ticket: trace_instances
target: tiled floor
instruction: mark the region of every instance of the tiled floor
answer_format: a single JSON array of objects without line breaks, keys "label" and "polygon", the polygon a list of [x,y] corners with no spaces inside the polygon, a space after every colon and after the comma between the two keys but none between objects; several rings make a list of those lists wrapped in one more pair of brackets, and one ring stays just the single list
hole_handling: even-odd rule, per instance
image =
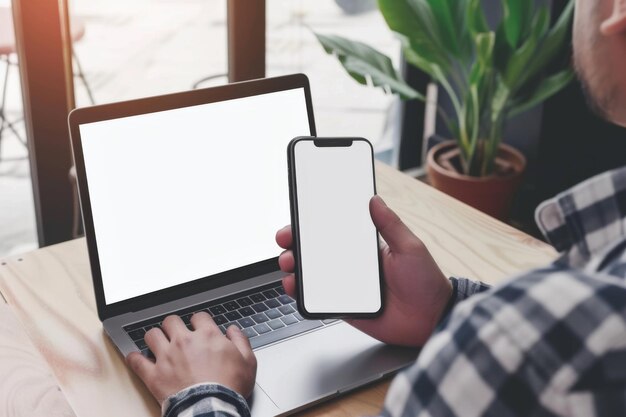
[{"label": "tiled floor", "polygon": [[[197,81],[209,75],[225,73],[227,69],[226,48],[226,1],[219,0],[73,0],[71,12],[86,22],[86,36],[74,46],[98,104],[189,89]],[[310,76],[318,134],[364,136],[372,140],[378,150],[390,147],[391,137],[385,125],[394,99],[378,90],[361,87],[348,77],[333,58],[326,55],[316,41],[312,31],[338,34],[367,42],[388,53],[398,56],[398,45],[376,11],[353,15],[345,15],[333,0],[267,0],[267,76],[303,72]],[[0,256],[22,252],[36,247],[34,213],[28,163],[24,160],[16,162],[0,161]],[[17,70],[13,69],[8,95],[9,117],[19,118],[21,111],[21,95]],[[25,149],[11,134],[5,134],[0,145],[2,157],[25,156]],[[76,84],[77,106],[89,105],[83,86]],[[218,78],[202,86],[227,82],[225,78]],[[8,4],[8,0],[0,0],[0,6]],[[353,0],[362,4],[370,0]]]}]

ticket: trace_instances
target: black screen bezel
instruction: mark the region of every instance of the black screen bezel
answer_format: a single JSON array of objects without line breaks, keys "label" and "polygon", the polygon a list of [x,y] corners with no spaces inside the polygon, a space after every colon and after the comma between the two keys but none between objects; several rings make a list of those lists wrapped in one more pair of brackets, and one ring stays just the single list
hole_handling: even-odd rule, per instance
[{"label": "black screen bezel", "polygon": [[[384,274],[380,249],[380,243],[377,230],[375,236],[377,246],[379,282],[380,308],[376,311],[370,312],[357,312],[343,313],[333,312],[313,313],[306,310],[305,296],[302,282],[301,243],[297,191],[295,150],[299,142],[313,141],[317,147],[344,147],[351,146],[354,141],[363,141],[369,145],[372,168],[372,178],[374,195],[377,194],[375,169],[373,148],[370,142],[366,139],[358,137],[331,137],[326,138],[310,136],[294,138],[288,145],[287,154],[289,177],[289,196],[293,239],[294,271],[296,287],[297,307],[302,316],[308,319],[370,319],[379,317],[383,312],[385,307],[384,284]],[[354,295],[358,295],[357,288]]]},{"label": "black screen bezel", "polygon": [[304,89],[310,133],[314,137],[316,133],[311,95],[308,78],[303,73],[284,76],[240,82],[217,87],[114,103],[73,110],[68,117],[74,164],[76,168],[79,196],[89,256],[98,314],[101,320],[133,311],[137,311],[181,298],[188,295],[209,290],[278,270],[277,257],[198,279],[114,303],[106,304],[104,292],[88,186],[82,149],[79,125],[84,124],[217,102],[300,88]]}]

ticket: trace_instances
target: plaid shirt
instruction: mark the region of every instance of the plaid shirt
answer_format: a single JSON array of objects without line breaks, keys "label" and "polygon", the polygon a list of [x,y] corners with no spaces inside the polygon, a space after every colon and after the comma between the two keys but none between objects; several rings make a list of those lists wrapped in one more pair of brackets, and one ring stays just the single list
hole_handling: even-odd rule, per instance
[{"label": "plaid shirt", "polygon": [[239,417],[250,417],[250,412],[246,400],[239,394],[221,385],[212,383],[200,384],[189,387],[170,397],[165,400],[162,406],[162,411],[163,417],[230,417],[234,416]]},{"label": "plaid shirt", "polygon": [[[452,279],[455,290],[454,301],[457,305],[424,347],[416,363],[396,376],[388,392],[381,415],[390,417],[481,416],[583,416],[587,417],[626,416],[626,265],[626,167],[597,176],[542,204],[537,211],[537,221],[550,243],[563,254],[552,265],[528,272],[502,285],[488,290],[485,285],[464,279]],[[249,413],[244,400],[233,393],[217,404],[210,393],[188,402],[189,392],[183,391],[167,402],[171,409],[182,410],[176,405],[185,402],[189,404],[179,416],[234,416]],[[176,414],[165,412],[168,417]]]}]

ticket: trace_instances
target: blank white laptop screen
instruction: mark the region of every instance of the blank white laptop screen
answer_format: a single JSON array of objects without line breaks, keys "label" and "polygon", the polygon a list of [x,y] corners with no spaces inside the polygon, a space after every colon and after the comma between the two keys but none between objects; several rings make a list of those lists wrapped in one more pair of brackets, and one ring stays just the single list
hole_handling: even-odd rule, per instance
[{"label": "blank white laptop screen", "polygon": [[250,97],[79,125],[106,304],[113,303],[275,257],[280,251],[274,240],[276,230],[290,222],[289,211],[286,148],[291,138],[311,134],[309,124],[304,89],[299,88]]}]

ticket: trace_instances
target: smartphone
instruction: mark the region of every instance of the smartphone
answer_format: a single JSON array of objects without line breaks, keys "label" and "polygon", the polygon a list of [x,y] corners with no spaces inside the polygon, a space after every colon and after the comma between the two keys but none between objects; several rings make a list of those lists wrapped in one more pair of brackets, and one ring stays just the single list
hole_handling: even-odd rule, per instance
[{"label": "smartphone", "polygon": [[363,138],[339,138],[297,137],[288,144],[289,185],[298,310],[302,316],[312,319],[335,318],[373,318],[379,316],[383,309],[383,277],[380,257],[378,233],[370,217],[369,202],[376,192],[374,170],[373,148],[370,142]]}]

